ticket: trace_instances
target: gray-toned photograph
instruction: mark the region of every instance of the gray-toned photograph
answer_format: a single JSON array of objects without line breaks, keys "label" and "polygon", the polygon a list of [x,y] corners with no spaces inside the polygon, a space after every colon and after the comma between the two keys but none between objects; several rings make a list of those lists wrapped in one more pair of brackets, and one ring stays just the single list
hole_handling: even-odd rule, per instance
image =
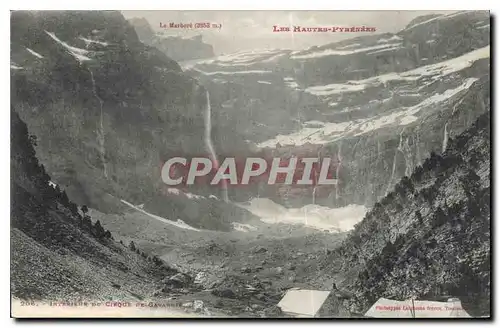
[{"label": "gray-toned photograph", "polygon": [[10,259],[11,316],[15,318],[284,318],[350,318],[354,319],[405,318],[491,319],[491,183],[490,12],[478,11],[69,11],[10,11],[11,157]]}]

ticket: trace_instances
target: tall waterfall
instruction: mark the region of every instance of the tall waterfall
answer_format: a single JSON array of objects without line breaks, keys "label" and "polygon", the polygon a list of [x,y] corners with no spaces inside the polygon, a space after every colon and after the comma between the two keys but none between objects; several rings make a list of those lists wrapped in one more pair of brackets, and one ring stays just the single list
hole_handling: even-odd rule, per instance
[{"label": "tall waterfall", "polygon": [[391,176],[388,183],[387,187],[386,194],[389,193],[390,189],[391,189],[394,178],[395,173],[396,169],[396,165],[397,157],[398,152],[404,153],[402,152],[403,142],[403,134],[405,129],[403,128],[400,134],[400,138],[398,147],[395,151],[394,154],[392,171]]},{"label": "tall waterfall", "polygon": [[341,151],[342,147],[342,143],[340,142],[338,147],[337,156],[337,160],[336,175],[337,183],[335,189],[336,196],[336,200],[340,199],[339,198],[339,175],[342,162],[342,155]]},{"label": "tall waterfall", "polygon": [[105,148],[105,134],[103,120],[103,105],[104,101],[98,96],[96,88],[96,84],[92,70],[88,67],[91,77],[93,94],[99,102],[100,106],[100,127],[97,133],[97,139],[99,144],[99,148],[100,152],[101,162],[103,166],[103,172],[106,179],[108,178],[107,165],[105,157],[106,157]]},{"label": "tall waterfall", "polygon": [[422,165],[422,162],[420,150],[420,125],[416,131],[416,140],[415,144],[416,150],[416,157],[417,165]]},{"label": "tall waterfall", "polygon": [[409,144],[410,137],[408,137],[403,144],[403,148],[401,150],[403,154],[405,161],[405,176],[411,177],[410,176],[413,170],[414,165],[413,162],[412,150]]},{"label": "tall waterfall", "polygon": [[448,124],[449,123],[446,123],[444,129],[444,133],[442,147],[442,152],[445,152],[447,147],[449,137],[447,128]]},{"label": "tall waterfall", "polygon": [[[206,90],[206,98],[205,123],[205,144],[210,155],[215,168],[219,168],[219,163],[211,138],[211,131],[212,127],[211,118],[211,111],[210,96],[208,90]],[[225,202],[229,202],[227,186],[227,181],[225,180],[221,180],[223,192],[222,196]]]}]

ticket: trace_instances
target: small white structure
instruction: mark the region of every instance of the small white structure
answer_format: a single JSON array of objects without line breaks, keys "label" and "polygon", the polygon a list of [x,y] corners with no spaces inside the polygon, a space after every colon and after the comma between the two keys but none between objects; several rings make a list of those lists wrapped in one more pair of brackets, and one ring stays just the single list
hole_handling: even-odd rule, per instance
[{"label": "small white structure", "polygon": [[315,317],[329,295],[330,291],[309,290],[295,289],[288,290],[277,306],[286,314],[301,318],[310,318]]},{"label": "small white structure", "polygon": [[449,299],[448,302],[443,302],[419,300],[411,300],[400,301],[383,298],[380,298],[365,314],[366,317],[385,318],[448,318],[471,317],[463,308],[460,300],[456,298]]}]

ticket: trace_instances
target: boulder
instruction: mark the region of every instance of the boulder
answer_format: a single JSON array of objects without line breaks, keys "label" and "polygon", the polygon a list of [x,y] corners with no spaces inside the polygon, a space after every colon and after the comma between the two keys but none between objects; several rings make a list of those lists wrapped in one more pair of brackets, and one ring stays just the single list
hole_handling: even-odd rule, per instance
[{"label": "boulder", "polygon": [[202,312],[204,308],[204,304],[202,300],[196,300],[194,301],[194,305],[193,307],[196,313],[197,312]]},{"label": "boulder", "polygon": [[207,280],[207,273],[202,271],[197,273],[194,279],[194,284],[200,284],[198,285],[204,284]]},{"label": "boulder", "polygon": [[258,304],[252,304],[251,307],[253,310],[257,310],[262,308],[262,306]]},{"label": "boulder", "polygon": [[178,273],[173,276],[167,279],[166,278],[165,284],[170,287],[179,288],[188,286],[192,281],[193,279],[189,275],[182,273]]},{"label": "boulder", "polygon": [[259,246],[254,249],[254,253],[260,254],[258,253],[263,253],[267,252],[267,249],[261,246]]}]

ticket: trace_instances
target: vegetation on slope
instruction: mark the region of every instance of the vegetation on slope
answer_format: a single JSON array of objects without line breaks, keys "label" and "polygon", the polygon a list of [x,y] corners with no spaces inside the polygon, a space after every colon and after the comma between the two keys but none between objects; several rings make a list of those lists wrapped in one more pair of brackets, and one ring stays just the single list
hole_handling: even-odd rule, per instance
[{"label": "vegetation on slope", "polygon": [[351,306],[353,311],[363,313],[380,297],[403,299],[414,297],[422,299],[445,297],[459,297],[468,312],[474,316],[489,315],[490,306],[490,115],[487,111],[468,130],[450,142],[446,152],[441,156],[434,153],[408,177],[404,177],[389,194],[370,211],[340,247],[329,256],[329,261],[337,262],[338,273],[344,276],[343,286],[355,293]]},{"label": "vegetation on slope", "polygon": [[66,301],[85,298],[96,300],[118,298],[122,300],[144,298],[155,292],[160,280],[176,272],[154,256],[149,256],[138,250],[129,248],[114,240],[110,232],[105,230],[97,220],[93,224],[84,205],[80,214],[76,204],[70,201],[65,192],[50,183],[50,178],[43,165],[39,163],[35,152],[36,138],[28,134],[26,124],[22,122],[16,112],[11,111],[11,195],[11,283],[12,295],[24,299],[58,299]]}]

